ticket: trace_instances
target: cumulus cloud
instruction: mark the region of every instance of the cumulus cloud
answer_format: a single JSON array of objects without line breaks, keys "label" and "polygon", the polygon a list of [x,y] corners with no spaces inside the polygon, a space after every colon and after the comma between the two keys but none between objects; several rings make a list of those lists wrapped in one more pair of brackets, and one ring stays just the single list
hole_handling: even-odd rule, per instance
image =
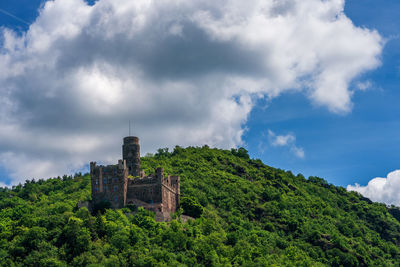
[{"label": "cumulus cloud", "polygon": [[275,134],[272,130],[268,130],[268,138],[271,145],[277,147],[288,147],[293,154],[297,157],[302,159],[305,158],[305,153],[303,148],[296,146],[296,138],[294,134],[280,135]]},{"label": "cumulus cloud", "polygon": [[[245,2],[237,0],[210,1],[156,0],[100,0],[91,6],[82,0],[55,0],[44,3],[38,17],[26,33],[19,35],[7,28],[1,29],[0,67],[0,163],[10,171],[14,183],[32,177],[40,178],[63,174],[82,167],[91,160],[115,161],[120,155],[121,138],[127,133],[127,121],[132,120],[135,126],[133,133],[141,137],[144,152],[167,146],[208,144],[212,146],[231,147],[241,144],[246,121],[257,97],[273,98],[288,90],[302,91],[315,104],[324,106],[333,112],[350,112],[352,91],[349,84],[361,74],[378,66],[383,43],[377,31],[355,27],[343,12],[344,0],[296,0],[274,1],[250,0]],[[304,156],[304,151],[297,149],[297,153]]]},{"label": "cumulus cloud", "polygon": [[347,188],[348,191],[356,191],[360,193],[364,196],[376,202],[381,202],[389,205],[393,205],[400,206],[400,170],[396,170],[389,173],[386,178],[377,177],[369,181],[367,186],[362,186],[356,183],[355,185],[348,185]]}]

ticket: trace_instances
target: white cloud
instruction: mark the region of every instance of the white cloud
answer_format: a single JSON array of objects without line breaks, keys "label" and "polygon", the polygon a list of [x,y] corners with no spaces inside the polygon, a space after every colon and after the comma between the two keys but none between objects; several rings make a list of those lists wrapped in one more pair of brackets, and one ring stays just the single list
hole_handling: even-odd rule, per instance
[{"label": "white cloud", "polygon": [[377,177],[369,181],[367,186],[362,186],[358,184],[352,185],[348,185],[347,188],[348,191],[356,191],[360,193],[364,196],[376,202],[381,202],[389,205],[394,204],[392,205],[400,206],[400,170],[396,170],[389,173],[386,178]]},{"label": "white cloud", "polygon": [[286,146],[294,142],[296,138],[295,137],[293,134],[281,135],[277,135],[273,132],[270,130],[268,130],[268,134],[271,139],[271,144],[274,146]]},{"label": "white cloud", "polygon": [[0,187],[6,188],[4,187],[10,187],[8,185],[2,182],[0,182]]},{"label": "white cloud", "polygon": [[291,148],[294,153],[297,157],[302,159],[305,158],[305,153],[303,148],[299,147],[298,147],[294,145],[295,146],[291,146],[293,147]]},{"label": "white cloud", "polygon": [[[130,119],[135,123],[134,134],[141,136],[144,153],[166,146],[207,144],[226,148],[241,144],[246,121],[258,97],[273,98],[289,90],[301,91],[316,104],[324,106],[336,113],[349,112],[352,106],[349,85],[357,76],[378,66],[383,40],[376,31],[355,27],[343,12],[344,0],[296,0],[274,1],[250,0],[245,2],[237,0],[210,1],[156,0],[99,0],[91,7],[82,0],[57,0],[46,2],[37,19],[23,35],[19,36],[9,29],[2,29],[0,58],[0,161],[11,173],[14,183],[33,176],[37,178],[64,174],[93,160],[115,161],[120,155],[120,144]],[[294,153],[301,157],[304,153],[301,148],[293,147]]]},{"label": "white cloud", "polygon": [[362,82],[358,82],[356,85],[357,89],[363,91],[367,90],[367,89],[371,88],[372,84],[371,81],[366,81]]},{"label": "white cloud", "polygon": [[271,145],[277,147],[289,147],[290,151],[297,157],[303,159],[305,158],[305,153],[303,148],[296,146],[296,138],[294,134],[280,135],[276,135],[273,131],[269,130],[268,131],[268,138]]}]

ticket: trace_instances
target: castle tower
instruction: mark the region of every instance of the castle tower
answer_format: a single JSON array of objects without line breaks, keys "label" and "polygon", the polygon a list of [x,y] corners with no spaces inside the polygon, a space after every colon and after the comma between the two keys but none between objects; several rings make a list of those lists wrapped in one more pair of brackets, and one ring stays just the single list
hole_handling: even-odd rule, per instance
[{"label": "castle tower", "polygon": [[134,177],[139,176],[140,176],[140,152],[139,137],[129,136],[123,139],[123,144],[122,148],[123,156],[123,160],[126,160],[126,165],[128,169],[128,174],[134,176]]}]

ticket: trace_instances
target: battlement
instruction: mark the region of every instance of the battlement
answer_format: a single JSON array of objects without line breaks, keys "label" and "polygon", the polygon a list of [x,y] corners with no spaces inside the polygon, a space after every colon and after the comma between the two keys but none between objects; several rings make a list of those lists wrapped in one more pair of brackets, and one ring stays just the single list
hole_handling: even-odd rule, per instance
[{"label": "battlement", "polygon": [[164,172],[163,168],[158,168],[155,170],[155,174],[147,175],[149,176],[142,176],[128,179],[128,186],[131,185],[153,184],[161,184],[164,186],[170,187],[172,191],[177,191],[178,188],[180,183],[180,178],[179,176],[175,176],[167,175],[169,176],[164,176]]},{"label": "battlement", "polygon": [[92,171],[96,171],[103,170],[103,172],[112,172],[115,170],[120,171],[126,169],[126,161],[124,160],[119,160],[117,165],[97,165],[97,162],[90,162],[90,173],[92,173]]}]

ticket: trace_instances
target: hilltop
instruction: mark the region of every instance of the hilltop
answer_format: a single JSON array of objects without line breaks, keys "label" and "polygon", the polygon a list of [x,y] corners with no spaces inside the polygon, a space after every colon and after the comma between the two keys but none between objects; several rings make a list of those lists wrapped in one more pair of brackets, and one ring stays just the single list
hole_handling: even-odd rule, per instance
[{"label": "hilltop", "polygon": [[[355,192],[347,192],[345,188],[332,185],[317,177],[309,177],[270,167],[259,160],[250,159],[245,149],[219,150],[206,147],[176,147],[173,152],[160,148],[157,153],[141,158],[142,167],[148,174],[158,167],[163,167],[166,173],[181,175],[182,210],[178,211],[173,221],[159,223],[154,220],[154,214],[141,208],[129,207],[116,210],[108,209],[93,215],[85,208],[77,209],[76,202],[90,200],[90,175],[65,176],[46,180],[33,180],[9,189],[2,189],[0,193],[0,264],[6,266],[26,265],[53,266],[83,266],[93,264],[112,266],[239,266],[292,266],[296,264],[303,266],[391,266],[400,263],[400,236],[399,209],[372,202]],[[184,223],[178,218],[182,212],[195,218]]]}]

